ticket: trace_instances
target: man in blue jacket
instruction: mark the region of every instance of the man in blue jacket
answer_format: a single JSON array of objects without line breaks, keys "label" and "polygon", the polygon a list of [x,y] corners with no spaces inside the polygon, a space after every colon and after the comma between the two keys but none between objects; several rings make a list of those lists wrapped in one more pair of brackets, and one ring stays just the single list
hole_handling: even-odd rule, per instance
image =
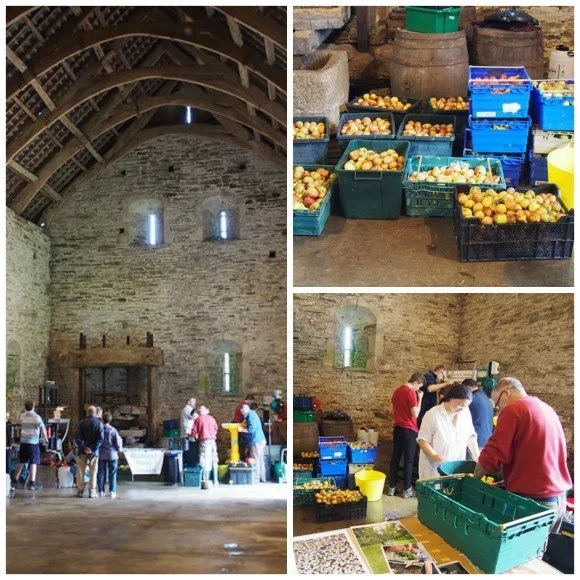
[{"label": "man in blue jacket", "polygon": [[244,404],[241,409],[242,414],[246,423],[246,428],[240,427],[240,431],[248,434],[246,439],[249,453],[249,457],[254,459],[256,466],[254,472],[254,484],[260,481],[265,482],[266,478],[264,458],[264,453],[266,441],[262,424],[259,415],[246,404]]},{"label": "man in blue jacket", "polygon": [[78,424],[75,440],[78,447],[77,497],[82,498],[84,491],[85,472],[87,465],[89,468],[89,498],[97,498],[98,451],[104,439],[104,431],[103,424],[96,416],[96,407],[90,406],[87,410],[87,417]]},{"label": "man in blue jacket", "polygon": [[469,406],[469,410],[472,416],[473,425],[477,435],[478,446],[481,451],[491,436],[493,431],[493,403],[479,387],[478,383],[472,379],[467,379],[463,381],[463,385],[468,387],[472,393],[472,401]]}]

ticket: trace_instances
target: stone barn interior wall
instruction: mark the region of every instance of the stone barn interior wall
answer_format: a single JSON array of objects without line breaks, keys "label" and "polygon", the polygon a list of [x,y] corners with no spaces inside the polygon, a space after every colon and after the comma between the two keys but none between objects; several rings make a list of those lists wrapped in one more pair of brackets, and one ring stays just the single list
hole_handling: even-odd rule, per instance
[{"label": "stone barn interior wall", "polygon": [[36,400],[38,396],[38,388],[43,385],[46,375],[46,360],[48,351],[50,328],[49,295],[49,263],[51,248],[50,239],[41,228],[17,216],[11,209],[6,208],[6,305],[7,385],[7,410],[14,420],[18,420],[26,399]]},{"label": "stone barn interior wall", "polygon": [[[72,371],[67,365],[67,353],[78,346],[79,332],[87,334],[88,348],[100,346],[102,334],[107,334],[107,346],[121,346],[129,334],[133,344],[144,344],[147,331],[153,333],[156,346],[164,350],[165,365],[159,371],[162,419],[177,418],[187,399],[193,395],[209,408],[219,422],[230,421],[245,391],[270,395],[275,388],[286,389],[286,173],[243,149],[208,140],[171,136],[158,139],[130,153],[75,193],[60,209],[50,227],[53,251],[51,262],[51,306],[50,375],[61,388],[63,402],[71,402]],[[228,396],[212,392],[207,370],[209,345],[220,340],[233,340],[242,348],[242,385],[238,392]],[[220,194],[237,205],[240,240],[203,241],[203,200]],[[129,234],[130,210],[138,199],[159,199],[163,207],[164,245],[155,249],[135,242]],[[113,374],[108,387],[115,390]],[[227,440],[223,429],[221,443]]]}]

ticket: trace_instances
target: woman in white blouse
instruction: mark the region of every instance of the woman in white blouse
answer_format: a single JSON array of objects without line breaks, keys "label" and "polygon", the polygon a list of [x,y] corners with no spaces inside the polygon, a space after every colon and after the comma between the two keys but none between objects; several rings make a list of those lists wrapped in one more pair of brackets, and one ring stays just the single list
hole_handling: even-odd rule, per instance
[{"label": "woman in white blouse", "polygon": [[419,479],[426,479],[439,477],[438,468],[443,462],[465,460],[467,448],[471,451],[474,460],[477,461],[479,454],[479,449],[477,443],[477,436],[473,426],[471,414],[468,408],[472,398],[470,389],[457,383],[451,387],[443,399],[443,403],[432,408],[424,415],[417,441],[420,448],[419,467]]}]

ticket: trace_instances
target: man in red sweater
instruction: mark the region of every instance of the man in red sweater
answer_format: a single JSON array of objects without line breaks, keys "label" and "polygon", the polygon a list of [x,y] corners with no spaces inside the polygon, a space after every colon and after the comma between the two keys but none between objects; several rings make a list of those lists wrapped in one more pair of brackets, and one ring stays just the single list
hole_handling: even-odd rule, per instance
[{"label": "man in red sweater", "polygon": [[242,423],[244,420],[244,416],[242,412],[242,406],[246,405],[250,406],[253,401],[254,403],[255,397],[251,394],[247,394],[244,400],[241,401],[237,407],[234,414],[233,421],[231,422],[238,423]]},{"label": "man in red sweater", "polygon": [[218,462],[217,447],[216,440],[219,427],[216,420],[209,413],[209,409],[202,405],[199,410],[199,416],[195,419],[192,431],[192,435],[199,443],[199,462],[201,467],[204,471],[205,488],[211,487],[210,474],[213,467],[214,471],[214,482],[217,482]]},{"label": "man in red sweater", "polygon": [[514,378],[503,378],[498,382],[491,395],[492,402],[500,412],[496,429],[481,452],[474,476],[480,478],[487,473],[493,473],[502,469],[507,491],[533,499],[542,505],[557,512],[551,531],[555,533],[559,532],[566,507],[566,491],[572,488],[572,482],[567,466],[567,454],[565,437],[559,417],[551,407],[536,397],[528,396],[520,381]]},{"label": "man in red sweater", "polygon": [[393,434],[393,453],[390,465],[390,484],[387,495],[394,496],[396,492],[396,487],[398,467],[402,455],[403,457],[403,473],[404,477],[403,488],[403,498],[413,497],[415,493],[411,483],[414,459],[416,454],[418,427],[417,420],[420,410],[423,393],[420,389],[425,383],[425,376],[421,373],[414,373],[407,383],[395,390],[389,408],[389,413],[393,418],[394,429]]}]

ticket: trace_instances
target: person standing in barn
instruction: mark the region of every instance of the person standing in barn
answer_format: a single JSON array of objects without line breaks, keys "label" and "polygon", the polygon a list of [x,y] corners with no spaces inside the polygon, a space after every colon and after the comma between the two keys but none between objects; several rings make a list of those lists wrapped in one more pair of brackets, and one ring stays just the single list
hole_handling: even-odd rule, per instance
[{"label": "person standing in barn", "polygon": [[423,397],[421,402],[421,406],[417,422],[419,429],[425,413],[438,404],[438,399],[439,391],[453,384],[453,381],[445,381],[446,375],[446,368],[442,365],[437,365],[433,371],[429,371],[424,374],[425,378],[425,382],[421,389],[423,393]]},{"label": "person standing in barn", "polygon": [[472,401],[469,406],[469,410],[471,414],[474,428],[477,435],[477,443],[480,450],[481,451],[491,436],[493,429],[493,404],[484,392],[479,388],[479,384],[473,379],[466,379],[461,383],[470,389],[472,396]]},{"label": "person standing in barn", "polygon": [[98,456],[99,449],[104,439],[104,429],[103,424],[96,416],[96,408],[90,405],[87,410],[87,417],[78,424],[75,438],[78,448],[77,496],[82,499],[84,491],[85,475],[87,465],[89,469],[89,498],[97,498],[97,490]]},{"label": "person standing in barn", "polygon": [[497,426],[481,453],[474,474],[476,478],[502,470],[507,491],[533,500],[547,508],[555,511],[556,517],[551,528],[552,533],[559,533],[566,509],[566,492],[573,487],[567,464],[567,452],[565,435],[558,415],[551,407],[536,397],[527,394],[522,384],[517,378],[501,378],[490,395],[495,408],[499,411]]},{"label": "person standing in barn", "polygon": [[240,426],[239,431],[243,433],[248,433],[247,442],[249,457],[255,460],[256,468],[254,471],[254,483],[265,482],[266,478],[264,458],[264,454],[266,443],[264,432],[260,418],[256,412],[251,410],[249,406],[246,404],[242,406],[241,411],[246,424],[246,428]]},{"label": "person standing in barn", "polygon": [[247,394],[245,398],[240,402],[235,411],[232,422],[235,423],[240,423],[244,421],[244,416],[241,408],[245,405],[250,405],[254,402],[255,398],[252,394]]},{"label": "person standing in barn", "polygon": [[205,485],[208,490],[211,486],[211,477],[212,468],[214,471],[214,479],[217,483],[218,456],[216,440],[218,431],[218,424],[214,417],[209,414],[209,409],[202,405],[199,409],[199,414],[193,423],[192,434],[193,438],[199,442],[199,464],[203,471]]},{"label": "person standing in barn", "polygon": [[188,399],[188,400],[182,411],[181,415],[180,424],[180,434],[182,439],[189,439],[191,435],[193,427],[194,422],[197,416],[197,413],[195,407],[196,403],[196,399],[192,397]]}]

